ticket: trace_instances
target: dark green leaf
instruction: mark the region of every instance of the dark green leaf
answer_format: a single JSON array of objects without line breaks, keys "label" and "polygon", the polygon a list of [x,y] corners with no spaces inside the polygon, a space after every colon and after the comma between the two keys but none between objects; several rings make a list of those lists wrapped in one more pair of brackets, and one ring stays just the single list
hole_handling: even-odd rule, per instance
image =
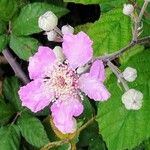
[{"label": "dark green leaf", "polygon": [[6,123],[7,123],[14,113],[13,107],[9,104],[5,104],[4,102],[0,101],[0,126],[5,124]]},{"label": "dark green leaf", "polygon": [[31,115],[26,113],[22,113],[21,117],[18,120],[17,124],[19,127],[22,135],[27,141],[28,142],[34,146],[38,147],[39,148],[43,146],[49,142],[49,140],[42,124],[37,118]]},{"label": "dark green leaf", "polygon": [[7,28],[6,23],[0,20],[0,34],[4,34],[6,32]]},{"label": "dark green leaf", "polygon": [[38,18],[47,11],[51,11],[55,13],[58,17],[60,17],[66,14],[68,11],[67,9],[53,5],[48,4],[44,3],[32,3],[27,5],[23,8],[22,9],[18,18],[14,21],[12,27],[13,25],[13,33],[17,34],[18,35],[29,35],[31,34],[40,32],[41,30],[38,26]]},{"label": "dark green leaf", "polygon": [[129,84],[130,88],[133,88],[142,92],[144,96],[143,101],[143,105],[141,109],[139,110],[127,110],[121,101],[121,97],[123,93],[119,87],[117,85],[117,80],[115,76],[112,74],[107,82],[107,84],[108,89],[111,93],[111,97],[107,102],[99,104],[98,107],[98,112],[97,121],[99,125],[100,131],[106,143],[109,150],[120,150],[129,149],[133,148],[138,145],[143,141],[150,137],[150,117],[149,113],[150,107],[150,101],[149,97],[150,97],[149,93],[150,89],[150,66],[149,68],[150,61],[149,57],[150,57],[150,50],[146,50],[141,53],[139,53],[130,58],[130,59],[127,63],[123,64],[121,68],[119,69],[123,70],[128,66],[130,66],[137,69],[138,75],[137,80],[132,83]]},{"label": "dark green leaf", "polygon": [[0,18],[5,21],[9,21],[13,16],[17,10],[17,1],[15,0],[0,0]]},{"label": "dark green leaf", "polygon": [[20,133],[17,126],[13,125],[9,126],[1,127],[0,130],[0,150],[19,150],[20,140],[21,138]]},{"label": "dark green leaf", "polygon": [[10,78],[5,78],[5,79],[3,83],[3,93],[6,99],[14,106],[17,111],[22,109],[21,102],[18,95],[18,91],[20,87],[20,85],[18,79],[15,77],[8,77]]},{"label": "dark green leaf", "polygon": [[11,49],[15,52],[18,57],[24,60],[28,60],[30,56],[31,56],[37,51],[39,44],[39,43],[36,39],[28,37],[18,37],[14,35],[11,35],[10,41],[10,45]]},{"label": "dark green leaf", "polygon": [[2,34],[1,36],[0,34],[0,52],[5,49],[8,43],[9,39],[7,35],[6,34]]}]

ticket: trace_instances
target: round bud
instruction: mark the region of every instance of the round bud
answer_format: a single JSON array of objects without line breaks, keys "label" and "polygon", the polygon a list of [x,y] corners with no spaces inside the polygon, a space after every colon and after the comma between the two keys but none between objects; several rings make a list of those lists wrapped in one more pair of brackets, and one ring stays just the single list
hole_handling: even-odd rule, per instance
[{"label": "round bud", "polygon": [[53,51],[56,57],[59,62],[63,62],[65,60],[65,56],[64,55],[61,47],[59,46],[55,46],[55,49],[54,47]]},{"label": "round bud", "polygon": [[65,26],[62,26],[61,30],[63,34],[71,34],[69,33],[73,34],[74,32],[74,28],[72,26],[68,25],[63,25]]},{"label": "round bud", "polygon": [[129,82],[133,82],[137,77],[137,70],[131,67],[127,67],[122,73],[123,76],[125,80]]},{"label": "round bud", "polygon": [[122,95],[122,103],[125,105],[126,109],[131,110],[131,109],[134,110],[139,110],[142,106],[143,99],[142,101],[143,97],[143,94],[139,91],[134,89],[130,89]]},{"label": "round bud", "polygon": [[54,29],[57,25],[58,23],[58,19],[56,15],[52,12],[51,11],[47,11],[47,12],[39,17],[38,22],[39,28],[40,28],[45,31],[49,31]]},{"label": "round bud", "polygon": [[133,5],[129,4],[124,4],[123,10],[123,14],[127,15],[131,15],[133,13],[134,9]]},{"label": "round bud", "polygon": [[48,41],[55,41],[56,37],[57,37],[57,33],[53,30],[52,30],[48,32],[46,32]]}]

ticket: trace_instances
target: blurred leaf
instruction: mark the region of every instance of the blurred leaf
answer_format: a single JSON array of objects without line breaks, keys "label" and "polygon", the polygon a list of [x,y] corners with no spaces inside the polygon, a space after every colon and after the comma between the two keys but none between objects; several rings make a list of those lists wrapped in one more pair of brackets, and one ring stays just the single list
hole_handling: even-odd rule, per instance
[{"label": "blurred leaf", "polygon": [[22,109],[21,102],[18,95],[18,91],[20,87],[20,85],[19,80],[15,77],[8,77],[10,78],[5,78],[5,79],[3,83],[3,93],[6,99],[15,107],[16,111],[20,111]]},{"label": "blurred leaf", "polygon": [[30,56],[31,56],[37,51],[39,44],[39,43],[36,39],[28,37],[20,37],[13,35],[11,35],[10,42],[10,48],[15,52],[18,57],[24,60],[28,60]]},{"label": "blurred leaf", "polygon": [[17,124],[20,129],[22,135],[26,140],[28,142],[34,146],[38,147],[39,148],[43,146],[49,142],[49,140],[42,124],[37,118],[31,115],[26,113],[22,113],[21,117],[18,119]]},{"label": "blurred leaf", "polygon": [[0,20],[0,34],[4,34],[7,30],[7,28],[6,23]]},{"label": "blurred leaf", "polygon": [[0,101],[0,126],[4,125],[4,124],[8,123],[9,120],[15,112],[13,109],[14,108],[10,105],[12,104],[7,103],[9,104],[5,104],[5,102]]},{"label": "blurred leaf", "polygon": [[90,27],[91,27],[93,23],[85,23],[87,24],[80,25],[75,27],[75,33],[77,33],[81,31],[86,32],[87,32]]},{"label": "blurred leaf", "polygon": [[42,15],[47,11],[51,11],[55,13],[56,15],[56,16],[60,17],[66,14],[69,11],[65,8],[61,7],[53,5],[52,5],[45,3],[31,3],[22,8],[21,12],[17,19],[15,20],[14,21],[12,25],[12,30],[14,34],[21,35],[29,35],[31,34],[40,32],[41,30],[38,26],[38,18]]},{"label": "blurred leaf", "polygon": [[4,50],[7,46],[9,40],[8,35],[4,34],[0,35],[0,51],[1,53],[3,49]]},{"label": "blurred leaf", "polygon": [[9,21],[13,16],[17,10],[17,1],[15,0],[0,0],[0,18],[5,21]]},{"label": "blurred leaf", "polygon": [[17,126],[15,125],[10,125],[12,126],[8,126],[2,127],[0,129],[0,150],[19,150],[20,142],[21,138],[20,133]]},{"label": "blurred leaf", "polygon": [[130,60],[126,63],[122,65],[121,69],[123,70],[128,66],[130,66],[137,69],[138,75],[137,80],[132,83],[128,84],[130,88],[134,88],[142,92],[144,96],[143,101],[143,105],[141,109],[139,110],[127,110],[121,101],[121,97],[123,93],[119,87],[117,85],[117,81],[116,77],[112,74],[107,82],[107,85],[108,89],[111,93],[111,97],[107,102],[99,104],[98,107],[98,112],[97,121],[99,125],[100,130],[99,128],[101,135],[102,133],[103,138],[106,142],[107,146],[109,150],[118,150],[129,149],[133,148],[138,145],[143,141],[150,137],[150,117],[149,113],[150,107],[150,101],[149,97],[150,97],[149,93],[150,89],[150,66],[149,68],[150,61],[149,57],[150,57],[150,50],[146,50],[141,53],[139,53],[130,58]]},{"label": "blurred leaf", "polygon": [[101,17],[100,20],[96,21],[89,29],[87,32],[93,41],[94,53],[97,56],[107,54],[116,51],[125,46],[130,42],[132,34],[131,29],[131,22],[130,17],[125,16],[120,9],[117,9],[110,11]]}]

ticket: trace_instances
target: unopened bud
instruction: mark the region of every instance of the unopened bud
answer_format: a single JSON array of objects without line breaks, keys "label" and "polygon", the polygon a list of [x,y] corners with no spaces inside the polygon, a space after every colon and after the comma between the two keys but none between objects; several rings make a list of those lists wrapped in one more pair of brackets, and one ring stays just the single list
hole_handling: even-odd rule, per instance
[{"label": "unopened bud", "polygon": [[143,94],[139,91],[134,89],[130,89],[122,95],[122,103],[125,105],[126,109],[131,110],[131,109],[134,110],[139,110],[142,106],[143,98]]},{"label": "unopened bud", "polygon": [[52,30],[48,32],[46,32],[48,41],[55,41],[56,37],[57,37],[57,33],[53,30]]},{"label": "unopened bud", "polygon": [[49,31],[54,29],[57,25],[58,23],[58,19],[56,15],[52,12],[51,11],[47,11],[46,13],[40,16],[38,20],[38,24],[41,29],[45,31]]},{"label": "unopened bud", "polygon": [[68,25],[63,25],[65,26],[62,26],[61,30],[63,34],[73,34],[74,32],[74,28],[72,26]]},{"label": "unopened bud", "polygon": [[65,60],[65,56],[64,55],[61,47],[59,46],[55,46],[54,50],[53,48],[53,52],[54,52],[56,57],[59,62],[63,62]]},{"label": "unopened bud", "polygon": [[129,82],[133,82],[137,77],[137,70],[131,67],[127,67],[122,73],[123,76],[125,80]]},{"label": "unopened bud", "polygon": [[133,5],[129,4],[124,4],[123,11],[124,14],[127,15],[131,15],[133,13],[134,9]]}]

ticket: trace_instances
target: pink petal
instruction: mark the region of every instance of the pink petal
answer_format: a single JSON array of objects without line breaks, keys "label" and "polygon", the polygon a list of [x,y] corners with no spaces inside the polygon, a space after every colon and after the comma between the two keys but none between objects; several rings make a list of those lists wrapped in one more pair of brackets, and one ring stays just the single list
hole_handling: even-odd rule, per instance
[{"label": "pink petal", "polygon": [[98,79],[100,79],[98,80],[103,82],[105,79],[105,71],[103,62],[100,60],[96,60],[92,65],[90,69],[90,76],[94,78]]},{"label": "pink petal", "polygon": [[37,112],[41,110],[45,107],[49,105],[51,97],[52,97],[52,94],[48,93],[45,92],[42,82],[42,80],[37,80],[39,79],[35,80],[29,83],[25,86],[21,87],[19,91],[18,91],[20,98],[22,102],[22,106],[26,106],[28,108],[33,112]]},{"label": "pink petal", "polygon": [[79,100],[77,99],[72,98],[68,98],[68,100],[56,102],[51,106],[52,115],[53,119],[53,121],[56,127],[63,133],[73,133],[76,129],[76,122],[73,116],[79,116],[83,111],[83,106]]},{"label": "pink petal", "polygon": [[84,32],[80,32],[76,35],[70,34],[65,34],[63,38],[63,51],[65,55],[68,60],[71,67],[75,69],[76,68],[85,64],[91,59],[93,54],[92,43],[93,43],[89,37],[90,36],[87,36]]},{"label": "pink petal", "polygon": [[103,84],[103,83],[98,80],[97,78],[91,77],[89,73],[88,73],[81,75],[81,77],[79,79],[79,85],[80,89],[92,99],[94,99],[96,101],[103,101],[107,100],[110,96],[110,94]]},{"label": "pink petal", "polygon": [[29,75],[31,79],[35,79],[39,78],[43,76],[46,69],[53,64],[56,59],[56,58],[52,50],[53,49],[51,49],[48,47],[40,46],[37,53],[32,57],[29,58],[29,65],[28,67]]}]

